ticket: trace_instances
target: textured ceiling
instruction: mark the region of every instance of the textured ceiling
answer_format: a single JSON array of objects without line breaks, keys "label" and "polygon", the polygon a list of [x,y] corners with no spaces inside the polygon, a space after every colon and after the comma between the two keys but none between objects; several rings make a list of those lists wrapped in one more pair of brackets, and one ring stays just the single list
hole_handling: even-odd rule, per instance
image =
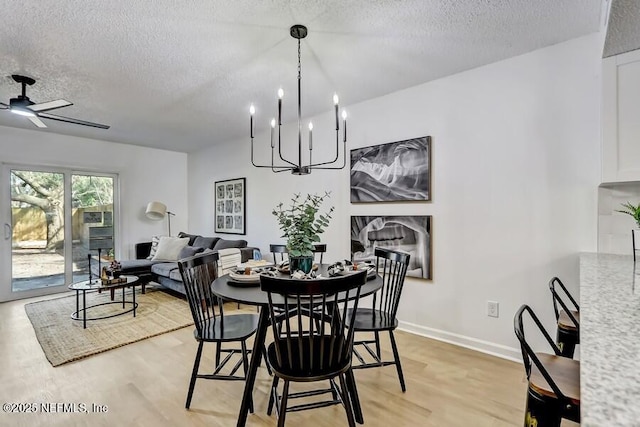
[{"label": "textured ceiling", "polygon": [[612,0],[609,16],[609,19],[603,54],[603,57],[607,57],[638,49],[640,46],[640,1],[636,0]]},{"label": "textured ceiling", "polygon": [[[261,2],[254,0],[108,0],[0,0],[0,102],[5,102],[19,94],[19,86],[6,76],[17,73],[34,77],[37,81],[26,93],[35,103],[63,98],[75,104],[51,113],[112,125],[109,131],[44,120],[49,127],[40,131],[73,135],[188,152],[248,134],[248,105],[254,101],[258,110],[257,121],[266,125],[275,108],[276,89],[281,86],[285,89],[284,121],[295,120],[296,41],[289,36],[289,26],[299,23],[309,27],[309,36],[302,42],[303,114],[309,116],[332,109],[332,93],[339,93],[342,105],[346,106],[408,87],[598,31],[603,0],[271,0]],[[37,129],[26,118],[0,111],[0,125]]]}]

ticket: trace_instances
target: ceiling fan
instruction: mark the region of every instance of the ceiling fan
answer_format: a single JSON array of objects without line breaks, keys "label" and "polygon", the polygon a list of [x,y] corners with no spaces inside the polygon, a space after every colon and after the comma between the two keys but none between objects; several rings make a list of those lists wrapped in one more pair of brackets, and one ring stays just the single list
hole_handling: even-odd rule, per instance
[{"label": "ceiling fan", "polygon": [[29,120],[39,128],[47,128],[46,124],[40,119],[42,118],[104,129],[108,129],[111,126],[81,120],[52,114],[48,113],[48,111],[72,105],[74,104],[63,99],[40,103],[35,103],[26,96],[26,85],[32,86],[36,81],[32,78],[19,75],[11,75],[14,80],[22,85],[22,94],[15,98],[11,98],[8,105],[0,102],[0,110],[7,110],[12,113],[28,117]]}]

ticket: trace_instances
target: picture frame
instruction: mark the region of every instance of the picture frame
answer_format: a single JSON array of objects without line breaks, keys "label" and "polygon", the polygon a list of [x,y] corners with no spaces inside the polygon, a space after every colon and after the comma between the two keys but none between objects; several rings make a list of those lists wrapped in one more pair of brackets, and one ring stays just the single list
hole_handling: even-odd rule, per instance
[{"label": "picture frame", "polygon": [[431,201],[431,136],[416,138],[350,150],[350,199],[352,203],[424,201]]},{"label": "picture frame", "polygon": [[351,216],[351,258],[353,262],[375,261],[375,248],[379,247],[403,251],[411,254],[407,271],[407,277],[411,277],[432,280],[432,216]]},{"label": "picture frame", "polygon": [[246,178],[238,178],[214,182],[214,230],[216,233],[237,234],[243,235],[246,234]]}]

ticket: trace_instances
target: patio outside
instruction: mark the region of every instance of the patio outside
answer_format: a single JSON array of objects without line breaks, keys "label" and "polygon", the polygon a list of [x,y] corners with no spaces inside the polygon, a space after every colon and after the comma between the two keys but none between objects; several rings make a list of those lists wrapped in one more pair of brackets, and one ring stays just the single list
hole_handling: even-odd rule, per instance
[{"label": "patio outside", "polygon": [[[68,262],[73,273],[73,281],[87,280],[89,273],[89,264],[88,255],[97,256],[95,249],[99,246],[103,248],[103,255],[113,254],[113,178],[75,174],[71,175],[71,223],[65,225],[64,187],[64,173],[44,172],[11,170],[12,230],[12,288],[13,292],[65,285],[65,246],[72,244],[71,258]],[[67,229],[71,228],[72,242],[65,241],[64,237]]]}]

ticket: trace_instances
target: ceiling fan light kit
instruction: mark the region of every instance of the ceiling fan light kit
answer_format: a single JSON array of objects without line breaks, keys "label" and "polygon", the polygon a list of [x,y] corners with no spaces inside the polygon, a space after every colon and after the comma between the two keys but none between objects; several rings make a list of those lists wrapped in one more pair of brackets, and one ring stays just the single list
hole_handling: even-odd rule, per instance
[{"label": "ceiling fan light kit", "polygon": [[19,115],[28,117],[31,122],[41,129],[47,127],[41,119],[42,118],[69,123],[104,129],[109,129],[110,126],[46,113],[49,111],[67,106],[74,105],[70,102],[62,99],[41,103],[34,103],[26,94],[26,86],[35,84],[35,80],[29,77],[18,75],[12,75],[13,80],[21,84],[22,88],[21,95],[15,98],[11,98],[8,105],[0,102],[0,110],[7,110],[12,113]]},{"label": "ceiling fan light kit", "polygon": [[[282,102],[285,93],[281,87],[278,91],[278,98],[277,105],[278,117],[270,120],[271,150],[271,165],[256,164],[254,157],[254,116],[256,112],[254,104],[250,104],[250,119],[251,159],[253,166],[261,168],[270,168],[274,173],[289,171],[295,175],[306,175],[311,173],[312,169],[343,169],[346,164],[346,144],[347,140],[346,125],[346,112],[342,109],[342,127],[343,133],[342,144],[342,164],[337,163],[340,156],[340,132],[339,97],[335,93],[333,97],[335,116],[336,148],[335,156],[332,160],[313,164],[313,124],[309,121],[308,128],[308,142],[309,160],[308,164],[303,164],[302,130],[301,87],[301,39],[305,38],[308,32],[306,27],[302,25],[295,25],[290,28],[290,35],[297,40],[298,48],[297,98],[298,144],[297,161],[291,161],[283,156],[281,148]],[[275,153],[276,145],[274,139],[276,125],[278,126],[277,133],[277,140],[278,164],[275,163]]]}]

